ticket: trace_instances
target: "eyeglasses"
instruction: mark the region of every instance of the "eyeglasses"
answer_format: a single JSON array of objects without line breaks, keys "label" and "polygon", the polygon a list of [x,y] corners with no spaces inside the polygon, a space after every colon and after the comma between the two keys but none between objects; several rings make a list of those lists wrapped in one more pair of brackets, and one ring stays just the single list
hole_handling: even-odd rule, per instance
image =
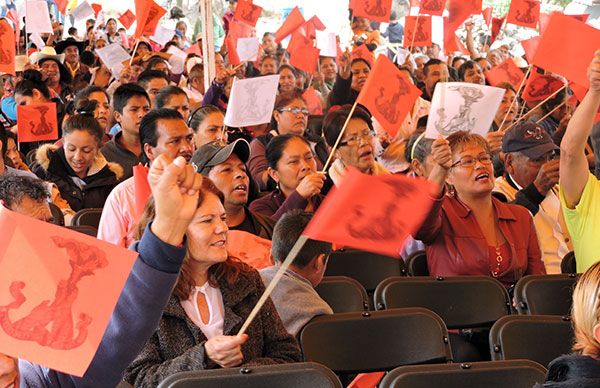
[{"label": "eyeglasses", "polygon": [[301,114],[305,116],[307,116],[309,115],[309,111],[305,108],[282,108],[277,110],[280,112],[288,112],[296,115]]},{"label": "eyeglasses", "polygon": [[477,157],[466,156],[453,163],[450,168],[453,168],[459,165],[464,168],[470,168],[474,167],[477,161],[484,165],[492,165],[492,159],[491,155],[487,154],[482,154]]},{"label": "eyeglasses", "polygon": [[375,135],[375,131],[371,130],[363,130],[363,132],[349,137],[344,141],[340,141],[339,144],[340,146],[344,146],[348,145],[353,146],[359,144],[360,140],[370,141]]}]

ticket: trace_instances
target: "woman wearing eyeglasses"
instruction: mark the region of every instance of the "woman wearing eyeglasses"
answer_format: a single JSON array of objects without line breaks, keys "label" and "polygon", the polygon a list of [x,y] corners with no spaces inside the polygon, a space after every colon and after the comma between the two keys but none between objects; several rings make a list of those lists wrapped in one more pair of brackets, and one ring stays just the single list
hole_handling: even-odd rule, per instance
[{"label": "woman wearing eyeglasses", "polygon": [[[437,183],[439,187],[432,210],[414,238],[425,242],[429,271],[432,276],[487,275],[496,278],[508,288],[512,286],[524,275],[546,273],[541,257],[538,240],[531,215],[524,207],[504,203],[493,197],[494,181],[493,167],[488,144],[484,138],[478,135],[460,131],[451,135],[446,139],[438,139],[433,142],[431,153],[436,164],[429,175],[429,180]],[[454,187],[449,194],[445,194],[445,182]]]},{"label": "woman wearing eyeglasses", "polygon": [[277,185],[277,189],[254,201],[250,205],[250,210],[270,217],[274,220],[278,220],[283,214],[292,209],[299,209],[314,213],[322,201],[323,197],[320,193],[324,183],[325,175],[317,172],[317,166],[315,157],[307,140],[301,136],[292,134],[286,134],[273,137],[267,146],[266,151],[269,175]]}]

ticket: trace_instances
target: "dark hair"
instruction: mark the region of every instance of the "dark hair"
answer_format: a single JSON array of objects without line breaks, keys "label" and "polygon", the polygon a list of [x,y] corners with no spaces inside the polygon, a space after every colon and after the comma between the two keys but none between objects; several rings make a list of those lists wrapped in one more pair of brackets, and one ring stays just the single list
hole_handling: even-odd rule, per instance
[{"label": "dark hair", "polygon": [[150,104],[150,99],[147,93],[142,87],[135,83],[127,83],[121,85],[117,88],[113,94],[113,100],[112,102],[114,111],[122,114],[124,108],[127,104],[130,99],[134,97],[144,97]]},{"label": "dark hair", "polygon": [[77,28],[74,27],[70,27],[68,30],[68,34],[70,35],[77,32]]},{"label": "dark hair", "polygon": [[0,140],[1,146],[2,148],[0,157],[1,157],[3,161],[5,157],[7,152],[7,143],[9,131],[5,129],[4,125],[0,125]]},{"label": "dark hair", "polygon": [[68,112],[69,114],[73,114],[76,112],[81,114],[84,113],[93,114],[97,106],[97,102],[89,99],[91,94],[99,92],[104,93],[107,99],[110,103],[110,97],[104,88],[94,85],[90,85],[81,90],[77,93],[75,97],[72,105]]},{"label": "dark hair", "polygon": [[468,60],[463,57],[459,55],[460,56],[456,56],[452,58],[451,65],[453,67],[457,61],[462,60],[466,62]]},{"label": "dark hair", "polygon": [[[146,70],[153,70],[152,67],[157,64],[161,62],[168,64],[168,61],[165,59],[159,56],[153,56],[147,61],[146,66]],[[164,72],[161,73],[165,74]]]},{"label": "dark hair", "polygon": [[210,115],[214,113],[218,113],[223,114],[223,113],[218,107],[208,104],[210,105],[205,105],[195,109],[189,116],[187,125],[193,130],[191,131],[197,132],[199,125]]},{"label": "dark hair", "polygon": [[[296,209],[287,212],[278,220],[274,228],[273,233],[271,252],[274,260],[280,263],[284,261],[294,245],[312,218],[312,214],[301,209]],[[331,252],[331,243],[309,239],[294,260],[292,264],[299,268],[304,268],[313,260],[318,256],[322,254],[327,254]]]},{"label": "dark hair", "polygon": [[496,85],[496,87],[504,89],[507,91],[511,91],[515,93],[517,92],[513,85],[508,82],[501,82]]},{"label": "dark hair", "polygon": [[362,58],[355,58],[351,60],[351,62],[350,66],[354,65],[355,63],[362,62],[367,65],[368,68],[371,69],[371,65],[366,59]]},{"label": "dark hair", "polygon": [[[296,88],[292,91],[280,93],[276,98],[274,106],[274,112],[284,108],[291,103],[296,100],[302,100],[306,105],[306,102],[302,95],[302,91]],[[273,114],[270,125],[270,129],[278,130],[278,125]]]},{"label": "dark hair", "polygon": [[284,135],[279,135],[272,138],[267,145],[265,151],[267,162],[269,167],[275,170],[277,169],[277,164],[283,155],[283,153],[289,143],[294,140],[299,140],[303,142],[310,148],[310,143],[303,137],[298,135],[292,134],[286,134]]},{"label": "dark hair", "polygon": [[3,201],[5,206],[10,209],[12,209],[14,205],[19,205],[25,197],[29,198],[37,202],[50,201],[50,194],[45,186],[43,181],[39,179],[27,176],[11,175],[5,174],[0,177],[0,201]]},{"label": "dark hair", "polygon": [[23,96],[33,96],[33,89],[37,90],[47,99],[51,99],[51,95],[49,90],[46,84],[44,83],[42,73],[36,70],[27,69],[23,73],[23,79],[15,85],[14,95],[19,94]]},{"label": "dark hair", "polygon": [[563,102],[565,98],[570,96],[568,89],[569,88],[563,88],[554,96],[546,101],[542,106],[541,104],[541,109],[544,114],[548,114],[550,112]]},{"label": "dark hair", "polygon": [[110,21],[114,21],[117,26],[118,26],[117,20],[116,19],[111,17],[112,18],[109,18],[106,22],[106,27]]},{"label": "dark hair", "polygon": [[288,64],[281,64],[278,69],[277,74],[280,74],[283,69],[286,69],[291,71],[294,76],[294,77],[298,77],[298,71],[292,66]]},{"label": "dark hair", "polygon": [[268,59],[272,59],[276,63],[276,67],[280,66],[279,65],[279,60],[275,56],[267,54],[268,55],[264,55],[261,59],[261,66],[264,61]]},{"label": "dark hair", "polygon": [[[157,132],[157,125],[160,120],[183,120],[183,116],[176,110],[164,108],[153,109],[142,118],[139,130],[140,141],[142,148],[146,144],[156,148],[159,135]],[[147,156],[144,151],[144,156],[147,157]]]},{"label": "dark hair", "polygon": [[467,60],[459,67],[458,72],[458,77],[460,81],[464,81],[464,78],[466,71],[474,68],[477,67],[481,69],[478,63],[472,60]]},{"label": "dark hair", "polygon": [[446,65],[447,67],[446,63],[438,59],[432,58],[434,59],[431,59],[424,64],[423,73],[426,77],[427,76],[429,71],[428,69],[430,66],[437,65]]},{"label": "dark hair", "polygon": [[161,78],[164,79],[167,83],[171,83],[168,77],[164,72],[157,70],[149,70],[149,69],[141,72],[137,80],[138,84],[145,89],[150,81],[157,78]]},{"label": "dark hair", "polygon": [[98,122],[94,117],[93,112],[91,113],[76,114],[69,117],[64,124],[62,128],[63,136],[68,135],[76,131],[86,131],[96,139],[98,146],[102,144],[104,133]]},{"label": "dark hair", "polygon": [[156,108],[163,108],[169,101],[172,96],[179,95],[184,95],[187,99],[187,95],[184,90],[178,87],[173,85],[169,85],[158,92],[155,98],[155,104]]},{"label": "dark hair", "polygon": [[96,60],[94,53],[88,50],[84,50],[80,55],[80,61],[81,63],[90,67],[94,67]]},{"label": "dark hair", "polygon": [[[333,147],[348,116],[351,110],[351,105],[344,105],[339,109],[331,112],[326,115],[323,120],[323,131],[326,142],[331,147]],[[360,119],[366,122],[369,128],[373,131],[373,127],[370,114],[366,110],[357,105],[352,116],[353,119]]]}]

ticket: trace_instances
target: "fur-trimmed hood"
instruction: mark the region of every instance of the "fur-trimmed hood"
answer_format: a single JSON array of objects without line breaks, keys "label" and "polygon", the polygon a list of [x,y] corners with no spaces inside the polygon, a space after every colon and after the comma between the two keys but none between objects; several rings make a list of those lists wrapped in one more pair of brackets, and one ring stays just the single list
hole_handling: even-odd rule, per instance
[{"label": "fur-trimmed hood", "polygon": [[[88,172],[88,176],[94,175],[101,171],[104,167],[108,165],[109,169],[113,172],[118,180],[119,180],[123,177],[124,173],[122,166],[117,163],[107,161],[100,151],[98,153],[91,166]],[[59,147],[52,144],[43,144],[36,150],[36,161],[44,170],[48,170],[51,161],[52,155],[58,151]]]}]

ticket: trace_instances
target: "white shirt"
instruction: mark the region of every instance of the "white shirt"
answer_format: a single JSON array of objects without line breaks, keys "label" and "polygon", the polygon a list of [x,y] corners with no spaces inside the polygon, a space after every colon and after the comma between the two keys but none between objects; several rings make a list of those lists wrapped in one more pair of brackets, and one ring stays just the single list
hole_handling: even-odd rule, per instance
[{"label": "white shirt", "polygon": [[[219,288],[212,287],[207,282],[202,286],[196,286],[192,291],[189,299],[180,302],[190,320],[199,327],[208,340],[223,333],[224,309],[222,295]],[[197,301],[198,293],[202,293],[205,297],[209,312],[209,321],[204,323],[200,314]]]}]

